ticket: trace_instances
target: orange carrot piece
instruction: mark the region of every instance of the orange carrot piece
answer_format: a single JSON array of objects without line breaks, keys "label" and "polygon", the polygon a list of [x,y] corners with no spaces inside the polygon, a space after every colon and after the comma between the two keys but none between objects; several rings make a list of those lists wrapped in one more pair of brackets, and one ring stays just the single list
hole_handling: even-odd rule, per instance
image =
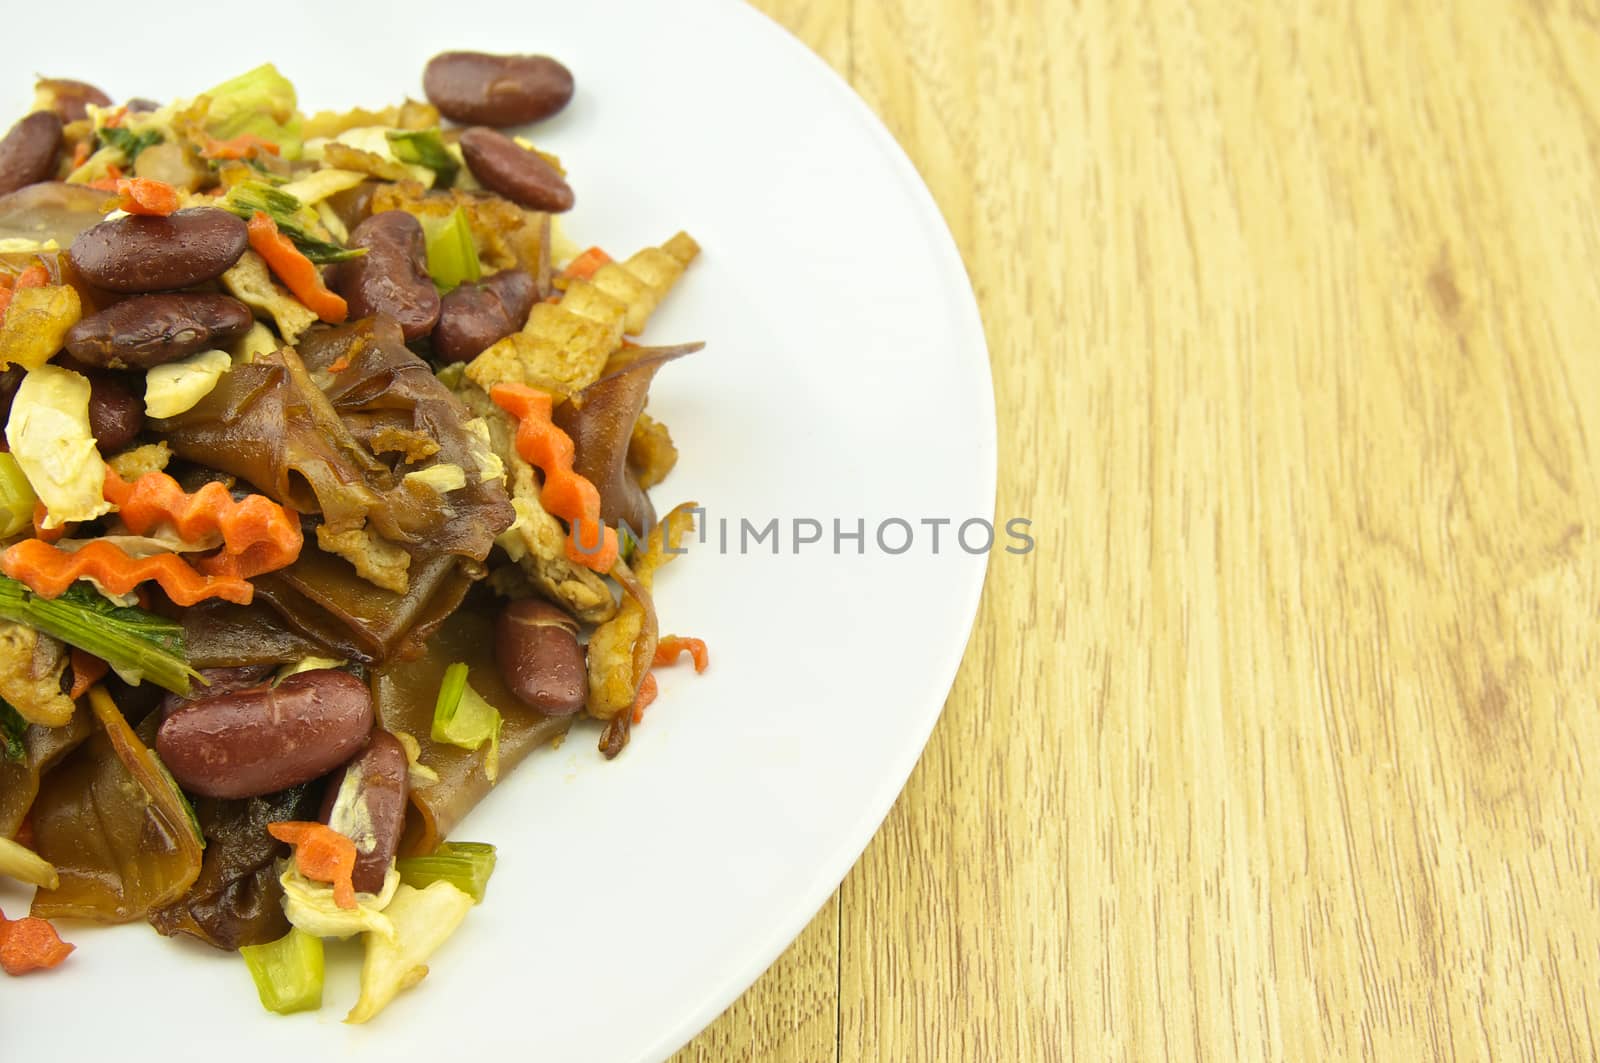
[{"label": "orange carrot piece", "polygon": [[13,293],[12,289],[8,286],[0,286],[0,321],[3,321],[7,310],[12,299]]},{"label": "orange carrot piece", "polygon": [[709,665],[708,649],[704,641],[697,638],[689,638],[672,635],[659,639],[653,662],[655,667],[671,666],[683,652],[689,653],[693,661],[696,673],[703,673]]},{"label": "orange carrot piece", "polygon": [[107,466],[103,496],[118,507],[118,516],[133,534],[145,535],[162,526],[170,526],[187,543],[199,543],[214,534],[222,534],[223,546],[221,553],[195,561],[195,569],[208,576],[244,579],[286,567],[297,559],[304,545],[300,521],[266,496],[253,494],[237,501],[220,483],[209,483],[193,494],[185,493],[173,478],[160,471],[148,472],[130,484]]},{"label": "orange carrot piece", "polygon": [[32,521],[35,537],[47,543],[53,543],[64,537],[75,525],[72,521],[50,529],[43,528],[43,524],[48,515],[48,509],[42,501],[36,501],[32,516]]},{"label": "orange carrot piece", "polygon": [[51,276],[49,270],[42,264],[35,262],[18,275],[14,283],[14,290],[20,290],[30,288],[44,287],[51,284]]},{"label": "orange carrot piece", "polygon": [[491,389],[491,400],[518,420],[515,444],[519,455],[542,471],[546,479],[539,499],[547,511],[567,521],[570,527],[565,550],[569,560],[599,572],[610,572],[620,552],[616,530],[604,526],[601,518],[599,493],[594,484],[574,471],[575,447],[570,437],[552,422],[553,400],[549,394],[524,385],[502,384]]},{"label": "orange carrot piece", "polygon": [[145,178],[122,178],[117,183],[118,207],[131,214],[164,217],[175,213],[180,206],[177,190],[173,186],[157,180]]},{"label": "orange carrot piece", "polygon": [[272,837],[293,846],[296,868],[308,879],[333,885],[335,903],[339,908],[354,909],[357,904],[352,878],[356,860],[356,849],[353,840],[320,823],[299,821],[285,821],[268,824],[267,828]]},{"label": "orange carrot piece", "polygon": [[72,944],[63,942],[52,925],[44,919],[30,916],[17,920],[7,920],[0,911],[0,967],[7,975],[18,976],[34,971],[55,968],[76,948]]},{"label": "orange carrot piece", "polygon": [[201,575],[176,554],[168,553],[135,559],[113,543],[94,539],[71,553],[38,539],[24,539],[0,553],[0,571],[28,585],[37,595],[52,599],[61,596],[77,579],[93,579],[110,595],[128,594],[139,584],[148,580],[158,583],[175,604],[188,606],[213,597],[240,604],[250,604],[254,589],[247,580],[234,577]]},{"label": "orange carrot piece", "polygon": [[348,305],[344,299],[328,289],[317,267],[280,232],[275,221],[266,213],[257,211],[248,224],[249,244],[267,263],[270,268],[298,299],[324,322],[338,324],[344,322],[348,315]]},{"label": "orange carrot piece", "polygon": [[562,278],[590,280],[603,265],[613,261],[608,253],[596,246],[591,247],[574,258],[561,273]]},{"label": "orange carrot piece", "polygon": [[123,177],[123,170],[115,164],[108,164],[107,169],[107,176],[94,182],[90,182],[87,187],[99,191],[114,193],[118,192],[118,183]]},{"label": "orange carrot piece", "polygon": [[641,723],[647,708],[655,701],[658,694],[658,683],[653,672],[647,672],[639,690],[632,708],[632,723],[637,724]]},{"label": "orange carrot piece", "polygon": [[90,138],[85,138],[78,141],[75,147],[70,167],[75,170],[87,162],[92,152]]},{"label": "orange carrot piece", "polygon": [[263,154],[280,155],[280,146],[253,134],[246,133],[228,140],[218,140],[214,138],[206,137],[201,152],[201,157],[210,160],[240,160]]},{"label": "orange carrot piece", "polygon": [[73,647],[71,653],[72,685],[68,695],[74,701],[84,695],[90,688],[107,674],[109,667],[105,661],[77,647]]}]

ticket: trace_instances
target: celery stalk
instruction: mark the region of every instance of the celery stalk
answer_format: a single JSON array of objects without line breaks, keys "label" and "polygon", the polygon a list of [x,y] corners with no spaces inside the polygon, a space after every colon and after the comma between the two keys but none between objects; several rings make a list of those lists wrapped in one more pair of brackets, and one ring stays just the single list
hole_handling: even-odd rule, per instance
[{"label": "celery stalk", "polygon": [[261,945],[240,947],[239,951],[250,972],[262,1004],[267,1010],[280,1014],[317,1009],[321,1005],[324,980],[324,952],[322,939],[292,927],[288,935],[276,941]]},{"label": "celery stalk", "polygon": [[8,538],[18,534],[30,526],[37,497],[16,459],[10,452],[0,453],[0,538]]},{"label": "celery stalk", "polygon": [[423,166],[438,173],[438,187],[446,187],[451,183],[459,170],[459,164],[446,148],[438,128],[424,130],[388,130],[386,135],[396,159],[404,163]]},{"label": "celery stalk", "polygon": [[187,696],[196,673],[186,661],[181,625],[138,608],[116,606],[86,587],[76,584],[55,600],[37,596],[22,582],[0,575],[0,618],[31,626],[105,660],[120,675],[131,682],[147,679],[170,691]]},{"label": "celery stalk", "polygon": [[441,221],[428,221],[424,222],[428,271],[436,286],[443,292],[448,292],[463,283],[476,282],[481,278],[482,272],[469,221],[463,208],[457,207],[448,218]]},{"label": "celery stalk", "polygon": [[496,864],[496,853],[494,845],[468,842],[446,842],[430,855],[398,858],[396,865],[403,883],[422,890],[435,881],[445,881],[473,897],[475,903],[482,903],[487,884]]}]

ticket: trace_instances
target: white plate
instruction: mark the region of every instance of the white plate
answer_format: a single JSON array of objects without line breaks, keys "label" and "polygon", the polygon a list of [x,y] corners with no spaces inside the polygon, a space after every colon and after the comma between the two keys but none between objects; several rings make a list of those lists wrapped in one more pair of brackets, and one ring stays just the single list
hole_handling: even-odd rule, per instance
[{"label": "white plate", "polygon": [[[382,104],[419,91],[424,60],[445,48],[548,52],[574,69],[578,97],[536,140],[562,156],[579,199],[567,228],[576,240],[624,253],[687,228],[706,250],[650,326],[650,341],[706,340],[706,351],[662,371],[650,410],[670,425],[684,457],[655,495],[659,509],[691,497],[709,508],[711,537],[663,574],[658,596],[665,631],[705,636],[714,659],[710,671],[662,670],[660,699],[620,759],[603,763],[591,728],[518,770],[457,832],[499,846],[500,863],[486,899],[432,963],[429,978],[364,1029],[339,1023],[355,995],[356,947],[336,947],[322,1012],[278,1018],[261,1011],[241,961],[194,943],[163,939],[147,927],[63,927],[78,949],[59,972],[0,982],[0,1037],[6,1059],[174,1060],[223,1044],[229,1061],[467,1059],[641,1060],[665,1057],[735,999],[802,929],[864,848],[916,761],[953,681],[979,597],[986,559],[952,547],[950,527],[933,555],[922,519],[992,517],[995,468],[993,401],[984,338],[966,275],[937,208],[908,160],[867,108],[819,59],[762,16],[735,2],[562,4],[529,2],[353,5],[318,2],[138,5],[74,1],[8,10],[6,36],[14,61],[0,79],[1,115],[21,114],[32,72],[90,79],[118,98],[187,95],[269,59],[296,83],[306,110]],[[737,552],[740,519],[784,521],[782,554]],[[919,537],[910,552],[890,557],[871,542],[878,521],[906,518]],[[866,555],[832,553],[833,519],[868,527]],[[790,519],[821,520],[825,542],[791,553]],[[732,527],[729,554],[718,550],[718,520]],[[25,896],[11,891],[0,902],[18,915]]]}]

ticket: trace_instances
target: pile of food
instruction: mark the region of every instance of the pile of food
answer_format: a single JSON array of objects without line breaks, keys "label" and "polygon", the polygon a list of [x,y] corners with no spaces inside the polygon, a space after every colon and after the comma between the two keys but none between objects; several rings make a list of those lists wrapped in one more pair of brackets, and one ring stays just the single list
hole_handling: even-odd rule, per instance
[{"label": "pile of food", "polygon": [[447,52],[427,65],[424,103],[303,115],[291,84],[269,64],[186,100],[117,103],[82,81],[41,80],[34,109],[0,140],[0,834],[0,874],[38,886],[28,918],[0,920],[0,965],[9,975],[54,967],[70,953],[51,920],[138,921],[243,954],[265,1006],[284,1013],[320,1005],[324,938],[363,938],[362,993],[348,1021],[366,1021],[426,973],[426,961],[483,896],[494,848],[447,839],[475,803],[534,749],[560,740],[580,717],[599,720],[599,750],[616,757],[657,690],[652,672],[686,654],[704,670],[704,643],[660,634],[651,594],[655,571],[683,550],[693,502],[658,518],[647,493],[678,458],[666,427],[643,412],[655,373],[700,345],[643,346],[633,340],[700,250],[686,233],[622,259],[569,243],[556,221],[575,201],[560,160],[505,132],[560,112],[574,92],[570,72],[548,57]]}]

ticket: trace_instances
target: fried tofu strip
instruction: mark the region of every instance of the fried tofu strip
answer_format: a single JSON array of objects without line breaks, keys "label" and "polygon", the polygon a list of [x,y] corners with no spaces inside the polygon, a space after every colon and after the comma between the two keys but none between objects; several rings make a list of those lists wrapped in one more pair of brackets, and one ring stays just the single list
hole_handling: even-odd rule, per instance
[{"label": "fried tofu strip", "polygon": [[69,660],[62,644],[25,625],[0,620],[0,695],[26,721],[46,727],[60,727],[70,721],[75,704],[61,689],[62,676]]},{"label": "fried tofu strip", "polygon": [[271,317],[285,343],[292,345],[317,319],[317,315],[278,285],[271,275],[265,261],[256,252],[247,250],[237,263],[223,274],[221,279],[228,291],[254,311]]},{"label": "fried tofu strip", "polygon": [[620,347],[624,333],[637,334],[700,249],[693,239],[681,232],[659,248],[644,248],[623,263],[609,262],[594,274],[593,280],[571,279],[560,302],[536,304],[524,329],[495,343],[467,365],[466,376],[486,392],[501,383],[523,384],[553,393],[558,402],[599,379],[611,354]]}]

